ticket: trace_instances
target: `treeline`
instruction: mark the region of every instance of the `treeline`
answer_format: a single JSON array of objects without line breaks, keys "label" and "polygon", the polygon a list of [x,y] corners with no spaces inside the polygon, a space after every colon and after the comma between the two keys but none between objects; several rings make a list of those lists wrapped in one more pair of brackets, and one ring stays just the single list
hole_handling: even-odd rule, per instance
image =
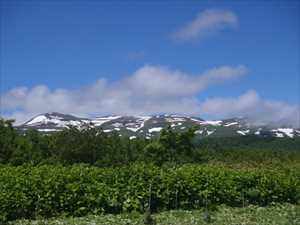
[{"label": "treeline", "polygon": [[61,164],[68,165],[76,163],[86,163],[92,165],[103,167],[118,166],[126,165],[138,162],[152,163],[159,166],[166,164],[201,163],[211,161],[236,162],[249,161],[260,161],[276,159],[295,160],[300,160],[299,148],[300,144],[300,139],[296,138],[292,139],[288,138],[281,139],[277,138],[262,138],[254,136],[223,138],[212,138],[196,139],[194,132],[196,128],[192,128],[184,132],[175,132],[171,128],[163,129],[158,138],[151,140],[140,138],[131,140],[127,137],[120,137],[118,133],[114,132],[109,134],[105,133],[99,128],[85,127],[80,130],[74,127],[71,127],[62,131],[49,134],[45,134],[32,129],[22,133],[18,132],[12,125],[12,121],[0,120],[0,163],[14,165],[31,164],[35,165],[40,164]]},{"label": "treeline", "polygon": [[170,129],[166,129],[161,132],[160,138],[152,141],[145,139],[138,138],[130,141],[128,137],[120,137],[118,133],[114,132],[109,134],[105,133],[100,129],[87,126],[79,129],[72,127],[59,132],[55,132],[51,134],[45,134],[33,129],[28,130],[24,133],[19,133],[12,125],[12,121],[0,120],[0,163],[4,164],[21,165],[26,163],[37,164],[51,164],[60,163],[64,164],[85,163],[100,166],[118,166],[130,164],[136,162],[148,162],[160,165],[164,162],[174,162],[178,163],[191,162],[195,159],[194,155],[195,151],[193,146],[194,130],[191,129],[183,133],[175,133]]}]

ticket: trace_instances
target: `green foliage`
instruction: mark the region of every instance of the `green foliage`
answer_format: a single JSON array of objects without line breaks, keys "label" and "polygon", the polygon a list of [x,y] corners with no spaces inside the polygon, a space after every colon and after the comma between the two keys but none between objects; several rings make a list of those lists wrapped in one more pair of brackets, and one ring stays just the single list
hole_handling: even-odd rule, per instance
[{"label": "green foliage", "polygon": [[[206,217],[207,221],[211,219],[211,212],[217,206],[223,204],[231,206],[268,205],[280,202],[300,203],[300,138],[262,138],[254,136],[225,138],[215,138],[197,139],[194,135],[195,128],[191,128],[187,131],[177,132],[169,128],[162,130],[159,138],[153,140],[139,139],[129,140],[128,137],[121,137],[116,133],[106,134],[100,129],[86,126],[80,129],[73,127],[51,134],[42,134],[35,130],[29,130],[24,133],[19,133],[12,127],[12,121],[0,120],[0,222],[22,218],[48,217],[63,214],[69,216],[82,216],[88,214],[128,212],[132,211],[145,212],[147,208],[151,212],[175,209],[194,209],[205,207],[208,211]],[[153,223],[152,216],[146,215],[147,223]]]},{"label": "green foliage", "polygon": [[158,142],[166,149],[165,151],[167,154],[169,163],[170,162],[188,162],[192,161],[194,150],[193,140],[195,135],[194,133],[196,129],[197,128],[191,128],[189,129],[185,132],[176,132],[169,127],[166,129],[162,129]]},{"label": "green foliage", "polygon": [[[270,225],[300,225],[300,206],[298,205],[284,204],[276,205],[268,207],[262,207],[251,205],[245,208],[234,208],[222,205],[216,208],[218,209],[211,213],[212,220],[210,224],[213,225]],[[8,223],[11,225],[58,225],[56,224],[73,225],[101,224],[110,225],[144,225],[144,220],[143,215],[134,213],[126,214],[112,215],[111,214],[105,215],[92,215],[85,217],[64,217],[48,219],[42,219],[30,221],[31,220],[21,220]],[[204,219],[202,210],[195,210],[191,211],[183,210],[172,210],[159,213],[152,216],[155,220],[157,225],[202,225],[207,224]]]},{"label": "green foliage", "polygon": [[[141,164],[124,167],[110,168],[87,167],[86,165],[79,165],[67,167],[61,166],[21,166],[17,167],[5,166],[0,167],[0,205],[1,219],[12,220],[20,218],[33,218],[38,216],[47,217],[62,214],[77,216],[81,216],[92,213],[116,213],[134,211],[144,212],[148,207],[149,198],[151,194],[151,208],[156,211],[175,209],[195,209],[207,206],[224,204],[232,206],[243,206],[245,201],[249,204],[265,205],[282,202],[299,203],[300,181],[300,168],[284,168],[250,169],[238,170],[220,166],[208,165],[204,166],[194,165],[186,165],[174,168],[163,168]],[[151,193],[148,190],[151,183]]]},{"label": "green foliage", "polygon": [[147,210],[145,214],[144,223],[144,225],[156,225],[155,219],[151,216],[150,210]]},{"label": "green foliage", "polygon": [[1,120],[0,125],[1,137],[0,148],[0,163],[10,163],[14,165],[20,165],[30,163],[35,165],[43,163],[43,164],[62,163],[67,165],[77,163],[86,163],[103,167],[126,165],[139,161],[143,161],[161,165],[166,162],[178,163],[191,162],[193,155],[192,153],[194,149],[192,142],[194,135],[194,130],[190,129],[186,132],[178,133],[174,132],[170,128],[163,130],[159,139],[151,141],[139,138],[134,140],[130,140],[126,137],[121,138],[117,133],[105,134],[101,129],[88,126],[79,129],[75,127],[70,127],[60,132],[45,135],[35,130],[29,130],[19,135],[12,126],[11,121],[7,121]]},{"label": "green foliage", "polygon": [[0,163],[4,164],[21,165],[30,163],[34,165],[41,164],[59,164],[69,165],[77,163],[85,163],[102,167],[111,167],[127,165],[138,162],[152,163],[159,166],[168,165],[180,165],[186,163],[205,163],[209,162],[242,163],[262,163],[279,161],[292,162],[300,162],[300,138],[262,138],[254,136],[218,138],[211,138],[197,139],[194,134],[196,128],[191,128],[186,131],[179,132],[174,130],[169,127],[162,130],[160,135],[157,139],[149,140],[138,138],[130,141],[127,137],[121,137],[116,133],[106,134],[101,129],[88,126],[78,129],[75,127],[70,127],[60,132],[56,132],[51,134],[44,134],[34,130],[28,130],[24,133],[19,133],[12,127],[12,121],[0,120]]},{"label": "green foliage", "polygon": [[145,147],[143,151],[143,160],[146,162],[151,162],[155,164],[156,165],[160,166],[170,158],[168,150],[160,143],[158,142],[152,142]]},{"label": "green foliage", "polygon": [[8,120],[4,120],[0,118],[0,163],[4,163],[8,161],[10,159],[11,155],[15,148],[16,142],[17,133],[16,132],[12,125],[12,122],[14,121]]},{"label": "green foliage", "polygon": [[192,162],[193,160],[194,152],[193,139],[195,135],[194,134],[195,129],[191,127],[188,131],[179,133],[180,132],[176,132],[169,127],[166,129],[162,129],[159,139],[152,142],[147,145],[144,149],[143,154],[143,158],[144,162],[151,162],[156,165],[160,166],[167,162],[172,163],[179,163]]}]

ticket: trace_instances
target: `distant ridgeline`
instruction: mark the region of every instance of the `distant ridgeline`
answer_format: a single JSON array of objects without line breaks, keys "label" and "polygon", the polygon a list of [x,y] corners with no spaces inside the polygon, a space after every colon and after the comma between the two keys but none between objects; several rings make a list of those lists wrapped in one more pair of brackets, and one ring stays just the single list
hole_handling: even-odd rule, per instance
[{"label": "distant ridgeline", "polygon": [[23,125],[15,128],[10,121],[0,120],[0,164],[7,164],[20,165],[28,163],[34,164],[47,163],[61,163],[65,164],[82,163],[106,167],[126,165],[137,162],[153,163],[159,166],[168,163],[175,164],[212,162],[216,161],[225,162],[260,162],[284,161],[288,164],[293,161],[300,161],[300,139],[298,131],[291,128],[281,128],[269,130],[249,127],[245,122],[236,120],[212,121],[206,121],[189,117],[168,116],[138,117],[121,117],[115,116],[99,118],[93,120],[79,119],[69,116],[64,117],[60,114],[47,114],[36,117]]},{"label": "distant ridgeline", "polygon": [[243,136],[253,135],[263,137],[275,137],[282,138],[287,137],[289,138],[300,137],[300,129],[295,129],[290,127],[258,126],[252,124],[244,118],[233,118],[222,120],[203,120],[202,118],[164,114],[166,115],[144,116],[120,116],[112,115],[101,117],[91,118],[81,118],[70,115],[58,113],[46,113],[35,117],[21,125],[16,127],[18,130],[23,131],[31,128],[36,129],[41,132],[45,132],[47,133],[59,131],[72,126],[79,128],[86,126],[97,127],[102,129],[106,133],[116,132],[121,136],[126,136],[132,139],[139,137],[150,139],[157,136],[162,129],[169,127],[175,131],[185,131],[192,127],[197,127],[194,134],[199,137],[220,137]]}]

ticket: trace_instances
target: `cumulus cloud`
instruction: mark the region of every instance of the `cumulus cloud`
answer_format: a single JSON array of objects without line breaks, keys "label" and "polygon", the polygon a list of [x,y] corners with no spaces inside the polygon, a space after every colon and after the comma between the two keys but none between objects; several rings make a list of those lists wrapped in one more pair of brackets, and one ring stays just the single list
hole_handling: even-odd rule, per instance
[{"label": "cumulus cloud", "polygon": [[167,67],[161,66],[146,65],[137,70],[132,74],[124,79],[114,82],[104,79],[99,79],[94,83],[76,90],[59,89],[51,90],[46,85],[39,85],[31,88],[19,87],[12,89],[1,96],[1,115],[7,117],[16,119],[17,123],[21,123],[38,114],[53,111],[81,116],[91,116],[112,114],[131,115],[146,115],[162,113],[174,113],[184,115],[190,115],[213,119],[214,117],[218,119],[232,117],[246,117],[256,124],[270,124],[274,123],[286,125],[300,126],[299,121],[299,106],[286,104],[282,102],[263,99],[254,90],[250,90],[238,97],[225,98],[221,97],[210,98],[200,102],[198,96],[211,86],[215,85],[236,79],[247,73],[247,68],[244,66],[223,66],[211,69],[197,75],[189,74],[178,70],[174,70]]},{"label": "cumulus cloud", "polygon": [[214,84],[221,83],[227,80],[235,79],[245,74],[247,71],[246,67],[242,65],[236,67],[224,66],[216,68],[211,69],[206,71],[200,75],[196,76],[192,76],[186,73],[180,71],[174,70],[170,70],[169,68],[161,66],[157,67],[149,66],[145,66],[135,72],[126,82],[128,87],[139,93],[152,97],[171,97],[186,96],[195,94],[203,90],[209,86]]},{"label": "cumulus cloud", "polygon": [[245,117],[249,119],[252,123],[259,125],[269,124],[284,125],[289,125],[295,127],[300,127],[299,114],[299,105],[290,105],[283,102],[278,101],[266,100],[260,97],[255,90],[250,90],[245,93],[237,97],[227,98],[217,97],[208,99],[201,103],[201,109],[202,115],[206,115],[213,116],[217,118],[236,117]]},{"label": "cumulus cloud", "polygon": [[228,10],[209,9],[199,13],[194,20],[189,22],[173,34],[173,39],[181,41],[189,41],[197,39],[201,39],[206,37],[212,35],[229,28],[236,28],[238,25],[238,19],[236,15],[232,12]]},{"label": "cumulus cloud", "polygon": [[39,85],[32,88],[21,87],[15,88],[1,95],[1,108],[4,115],[16,118],[18,123],[22,122],[39,113],[50,112],[54,111],[82,116],[110,114],[141,114],[174,113],[199,115],[199,104],[196,95],[210,86],[236,79],[247,72],[246,66],[223,66],[211,69],[197,75],[192,75],[178,70],[174,70],[163,66],[158,66],[146,65],[136,71],[131,75],[124,79],[116,82],[111,82],[102,78],[90,85],[77,90],[58,89],[50,90],[46,85]]}]

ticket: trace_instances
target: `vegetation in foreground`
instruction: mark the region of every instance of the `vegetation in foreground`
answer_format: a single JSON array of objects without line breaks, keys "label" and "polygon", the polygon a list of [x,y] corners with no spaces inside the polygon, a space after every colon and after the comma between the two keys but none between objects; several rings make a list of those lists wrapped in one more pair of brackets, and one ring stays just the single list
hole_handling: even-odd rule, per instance
[{"label": "vegetation in foreground", "polygon": [[[171,224],[174,225],[199,225],[203,224],[220,225],[235,225],[239,224],[246,225],[300,225],[300,205],[297,206],[289,204],[282,204],[266,207],[262,207],[250,205],[250,206],[243,208],[234,208],[222,205],[218,207],[213,211],[197,210],[190,211],[184,210],[173,210],[152,215],[153,220],[152,224],[161,225]],[[131,213],[129,214],[122,214],[114,215],[110,214],[102,215],[92,215],[85,217],[62,217],[51,219],[27,220],[20,220],[8,223],[12,225],[77,225],[145,225],[145,215],[137,213]]]},{"label": "vegetation in foreground", "polygon": [[150,207],[152,212],[156,212],[174,209],[199,209],[207,206],[212,207],[223,204],[241,207],[250,204],[265,206],[276,203],[289,203],[298,204],[300,200],[300,168],[286,168],[276,167],[268,168],[234,169],[219,165],[185,165],[178,167],[160,167],[143,164],[137,164],[131,166],[112,168],[105,168],[89,167],[85,165],[61,166],[44,165],[40,166],[21,166],[17,167],[5,166],[0,168],[0,214],[3,221],[25,218],[29,218],[58,216],[63,213],[69,216],[82,216],[95,213],[119,213],[135,211],[144,212]]},{"label": "vegetation in foreground", "polygon": [[[185,132],[175,132],[171,129],[164,129],[158,138],[151,140],[122,138],[115,133],[108,135],[95,128],[87,127],[80,130],[72,128],[48,135],[41,134],[34,130],[29,130],[24,134],[17,133],[10,121],[0,120],[0,222],[22,219],[49,218],[63,215],[69,217],[106,214],[98,218],[126,218],[128,213],[137,212],[141,214],[150,209],[155,215],[157,222],[160,218],[167,220],[168,213],[159,213],[169,210],[184,214],[189,212],[181,210],[202,210],[206,208],[211,210],[221,206],[221,211],[214,211],[217,220],[224,207],[225,212],[237,212],[250,204],[249,210],[254,207],[258,212],[266,210],[277,210],[267,207],[277,204],[295,204],[288,207],[299,210],[300,192],[300,138],[289,139],[261,138],[253,136],[229,138],[195,139],[193,127]],[[190,216],[182,216],[182,220],[174,216],[175,224],[184,224],[184,220],[189,220]],[[137,225],[142,217],[136,216]],[[268,208],[258,208],[264,205]],[[199,211],[193,211],[197,216]],[[270,220],[274,215],[270,214]]]}]

